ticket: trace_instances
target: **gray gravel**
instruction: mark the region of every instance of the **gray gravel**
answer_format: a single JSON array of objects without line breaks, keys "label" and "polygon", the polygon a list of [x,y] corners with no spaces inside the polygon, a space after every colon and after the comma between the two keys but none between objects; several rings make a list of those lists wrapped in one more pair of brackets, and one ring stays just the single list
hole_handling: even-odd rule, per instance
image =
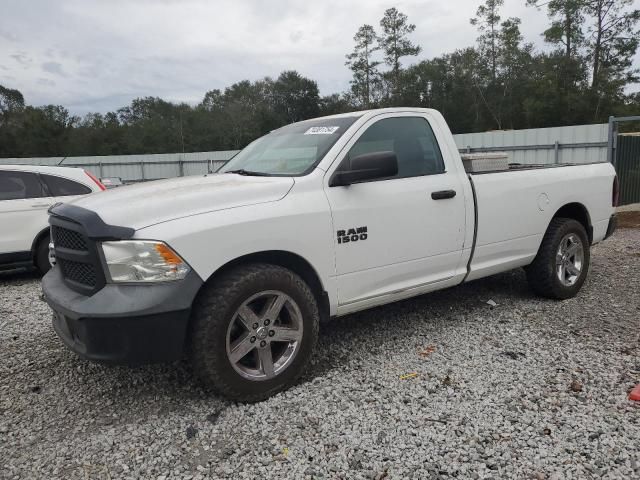
[{"label": "gray gravel", "polygon": [[39,299],[39,280],[30,274],[0,275],[0,478],[414,478],[640,478],[640,404],[627,400],[627,391],[640,380],[640,230],[622,230],[594,250],[592,272],[579,297],[561,303],[536,298],[528,291],[522,270],[332,321],[322,326],[317,357],[299,385],[260,404],[248,405],[229,403],[198,388],[185,364],[132,368],[100,366],[82,361],[66,350],[51,330],[48,308]]}]

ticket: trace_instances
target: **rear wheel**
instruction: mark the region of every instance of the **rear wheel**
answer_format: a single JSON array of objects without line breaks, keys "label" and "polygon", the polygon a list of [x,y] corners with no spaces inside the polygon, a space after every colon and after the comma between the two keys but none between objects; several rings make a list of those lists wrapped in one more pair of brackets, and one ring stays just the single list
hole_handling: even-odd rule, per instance
[{"label": "rear wheel", "polygon": [[265,264],[255,264],[237,268],[212,281],[200,294],[194,306],[191,335],[191,352],[194,369],[203,382],[229,398],[241,401],[260,401],[291,385],[299,378],[311,355],[318,335],[319,313],[316,299],[307,284],[296,274],[282,267]]},{"label": "rear wheel", "polygon": [[41,275],[46,274],[51,268],[51,264],[49,258],[49,248],[50,238],[48,234],[39,241],[36,247],[35,256],[35,265]]},{"label": "rear wheel", "polygon": [[544,237],[538,253],[532,264],[526,268],[528,282],[532,289],[539,295],[550,298],[564,299],[576,296],[587,276],[590,264],[590,247],[587,234],[582,224],[572,219],[562,218],[554,218],[550,224]]}]

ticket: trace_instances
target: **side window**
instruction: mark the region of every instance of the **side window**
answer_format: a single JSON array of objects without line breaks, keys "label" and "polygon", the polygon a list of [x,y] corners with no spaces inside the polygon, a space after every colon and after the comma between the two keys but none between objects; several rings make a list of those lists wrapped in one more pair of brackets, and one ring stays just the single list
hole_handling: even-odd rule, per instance
[{"label": "side window", "polygon": [[349,150],[348,159],[363,154],[384,151],[392,151],[396,154],[398,161],[398,174],[395,178],[402,178],[444,173],[445,169],[443,159],[434,134],[426,119],[419,117],[396,117],[381,120],[369,127]]},{"label": "side window", "polygon": [[48,189],[52,196],[63,196],[82,195],[91,193],[91,189],[83,184],[64,178],[50,175],[41,174],[41,176],[44,180]]},{"label": "side window", "polygon": [[0,171],[0,200],[12,200],[19,199],[40,198],[45,196],[42,185],[37,175],[29,172],[15,171]]}]

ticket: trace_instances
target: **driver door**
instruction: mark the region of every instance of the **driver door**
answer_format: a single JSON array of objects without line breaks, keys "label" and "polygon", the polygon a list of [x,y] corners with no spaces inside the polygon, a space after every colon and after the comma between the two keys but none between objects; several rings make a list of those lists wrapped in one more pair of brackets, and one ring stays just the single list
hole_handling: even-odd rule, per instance
[{"label": "driver door", "polygon": [[[463,248],[465,221],[464,193],[457,174],[447,172],[438,143],[426,116],[412,114],[389,114],[371,119],[344,149],[349,152],[328,171],[326,179],[343,163],[357,155],[382,151],[394,151],[398,160],[398,174],[390,178],[367,181],[346,186],[329,187],[328,180],[325,189],[332,213],[338,295],[338,313],[342,314],[432,290],[456,275]],[[445,191],[457,192],[452,198],[433,198],[432,194]]]}]

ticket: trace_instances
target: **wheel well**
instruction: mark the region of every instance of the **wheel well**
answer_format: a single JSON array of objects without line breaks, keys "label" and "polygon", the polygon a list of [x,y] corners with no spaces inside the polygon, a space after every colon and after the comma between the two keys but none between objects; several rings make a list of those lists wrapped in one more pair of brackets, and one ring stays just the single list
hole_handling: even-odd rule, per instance
[{"label": "wheel well", "polygon": [[322,320],[329,317],[329,301],[328,296],[316,271],[310,263],[302,257],[291,252],[274,250],[253,253],[235,259],[222,266],[211,275],[207,281],[208,282],[225,272],[242,265],[254,263],[264,263],[281,266],[292,271],[301,277],[311,289],[317,300]]},{"label": "wheel well", "polygon": [[40,232],[38,234],[33,241],[31,249],[32,257],[35,261],[37,254],[37,248],[42,239],[46,237],[46,236],[50,234],[50,230],[51,229],[48,228],[44,229]]},{"label": "wheel well", "polygon": [[568,218],[576,220],[583,225],[587,233],[590,244],[593,240],[593,227],[592,227],[589,214],[585,206],[579,203],[570,203],[560,208],[555,214],[553,218]]}]

